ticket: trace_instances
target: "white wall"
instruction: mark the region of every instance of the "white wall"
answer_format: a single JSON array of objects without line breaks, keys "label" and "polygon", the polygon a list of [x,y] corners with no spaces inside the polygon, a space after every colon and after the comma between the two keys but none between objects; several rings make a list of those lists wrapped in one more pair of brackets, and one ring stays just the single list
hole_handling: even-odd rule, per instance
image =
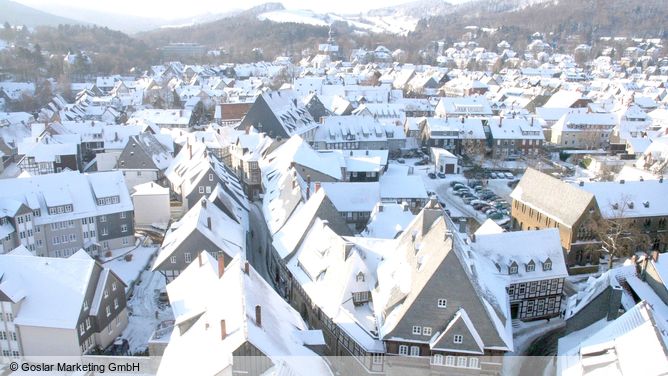
[{"label": "white wall", "polygon": [[75,329],[66,329],[27,326],[20,326],[19,330],[24,357],[57,356],[80,356],[81,352],[78,341],[78,337]]},{"label": "white wall", "polygon": [[165,194],[143,195],[138,195],[132,196],[134,207],[134,213],[135,225],[150,225],[153,223],[162,223],[167,224],[170,219],[170,203],[169,194],[167,191]]},{"label": "white wall", "polygon": [[119,157],[122,151],[112,151],[110,152],[100,153],[96,155],[97,165],[97,171],[108,171],[113,170],[116,166]]}]

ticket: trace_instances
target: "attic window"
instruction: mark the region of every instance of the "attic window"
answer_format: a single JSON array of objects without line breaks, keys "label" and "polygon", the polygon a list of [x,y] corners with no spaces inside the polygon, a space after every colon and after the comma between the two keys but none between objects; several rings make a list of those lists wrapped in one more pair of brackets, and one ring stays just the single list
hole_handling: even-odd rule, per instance
[{"label": "attic window", "polygon": [[532,261],[530,261],[526,266],[526,270],[527,272],[531,272],[535,271],[535,263]]},{"label": "attic window", "polygon": [[509,274],[517,274],[518,270],[517,266],[515,265],[509,267]]},{"label": "attic window", "polygon": [[550,271],[552,267],[552,265],[551,261],[545,261],[547,262],[543,263],[543,270],[546,271]]},{"label": "attic window", "polygon": [[628,202],[627,205],[629,209],[633,209],[634,207],[634,203],[632,202]]},{"label": "attic window", "polygon": [[368,302],[369,302],[369,291],[363,291],[359,292],[355,292],[351,295],[353,295],[353,304],[356,306],[364,304]]},{"label": "attic window", "polygon": [[644,200],[643,205],[645,208],[649,208],[650,203],[648,202],[650,201],[645,201]]},{"label": "attic window", "polygon": [[361,272],[359,272],[356,277],[356,282],[364,282],[365,280],[364,274]]}]

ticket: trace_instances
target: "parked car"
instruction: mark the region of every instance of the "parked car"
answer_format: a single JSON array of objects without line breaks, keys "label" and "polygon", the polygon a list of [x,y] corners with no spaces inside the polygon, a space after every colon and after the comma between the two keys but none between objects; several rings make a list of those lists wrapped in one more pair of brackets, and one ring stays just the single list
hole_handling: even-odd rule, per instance
[{"label": "parked car", "polygon": [[465,185],[461,182],[457,181],[454,181],[450,182],[450,187],[454,187],[456,185]]},{"label": "parked car", "polygon": [[428,177],[431,179],[436,179],[436,174],[432,172],[430,172],[429,174],[428,172]]},{"label": "parked car", "polygon": [[507,179],[514,179],[514,175],[513,174],[509,172],[505,172],[504,174]]},{"label": "parked car", "polygon": [[401,164],[404,164],[405,163],[405,159],[401,158],[397,159],[397,162]]},{"label": "parked car", "polygon": [[437,176],[442,179],[446,178],[446,174],[441,172],[440,172],[436,174],[438,175]]},{"label": "parked car", "polygon": [[492,171],[489,175],[489,178],[493,179],[497,179],[498,175],[497,177],[497,173],[493,172]]},{"label": "parked car", "polygon": [[498,219],[502,219],[504,216],[505,215],[497,211],[493,211],[489,213],[488,212],[487,217],[494,220]]},{"label": "parked car", "polygon": [[476,198],[474,197],[463,197],[462,199],[464,203],[468,204],[473,200]]}]

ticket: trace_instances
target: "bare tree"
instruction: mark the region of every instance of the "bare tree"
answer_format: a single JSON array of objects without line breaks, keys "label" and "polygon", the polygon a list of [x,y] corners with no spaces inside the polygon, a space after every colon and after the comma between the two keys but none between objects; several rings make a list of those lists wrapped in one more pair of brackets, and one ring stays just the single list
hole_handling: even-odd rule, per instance
[{"label": "bare tree", "polygon": [[648,244],[649,236],[641,230],[635,219],[630,216],[635,204],[632,199],[626,195],[622,195],[617,202],[608,202],[602,209],[601,215],[596,217],[592,223],[591,230],[596,239],[600,241],[602,251],[608,254],[608,268],[611,269],[613,265],[613,258],[617,258],[632,255],[636,247]]}]

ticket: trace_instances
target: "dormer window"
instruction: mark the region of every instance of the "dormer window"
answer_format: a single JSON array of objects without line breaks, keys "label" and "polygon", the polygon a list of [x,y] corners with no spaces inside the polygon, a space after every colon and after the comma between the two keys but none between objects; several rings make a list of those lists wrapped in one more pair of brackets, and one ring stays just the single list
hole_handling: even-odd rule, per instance
[{"label": "dormer window", "polygon": [[530,262],[526,264],[526,270],[527,272],[531,272],[535,271],[535,264],[533,260],[530,261]]},{"label": "dormer window", "polygon": [[516,263],[515,262],[511,262],[513,263],[509,266],[509,274],[517,274],[518,272],[518,267]]},{"label": "dormer window", "polygon": [[360,271],[356,276],[356,282],[364,282],[365,280],[364,274]]},{"label": "dormer window", "polygon": [[544,262],[543,265],[543,270],[546,271],[550,271],[552,269],[552,265],[551,261],[547,260],[549,261]]}]

